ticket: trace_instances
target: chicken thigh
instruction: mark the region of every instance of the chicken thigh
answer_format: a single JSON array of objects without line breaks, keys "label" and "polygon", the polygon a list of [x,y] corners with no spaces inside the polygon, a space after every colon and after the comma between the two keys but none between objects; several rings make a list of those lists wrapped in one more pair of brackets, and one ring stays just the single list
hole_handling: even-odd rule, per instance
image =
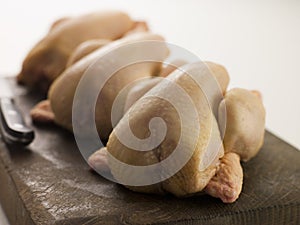
[{"label": "chicken thigh", "polygon": [[250,91],[239,88],[234,88],[226,93],[225,98],[221,103],[219,107],[219,123],[227,122],[225,127],[220,127],[224,137],[223,141],[224,145],[225,155],[221,160],[221,164],[218,167],[216,175],[214,176],[205,189],[206,192],[212,196],[220,198],[224,202],[234,202],[238,197],[242,189],[243,172],[240,164],[240,160],[247,161],[256,155],[263,144],[265,121],[265,112],[260,93],[257,91]]}]

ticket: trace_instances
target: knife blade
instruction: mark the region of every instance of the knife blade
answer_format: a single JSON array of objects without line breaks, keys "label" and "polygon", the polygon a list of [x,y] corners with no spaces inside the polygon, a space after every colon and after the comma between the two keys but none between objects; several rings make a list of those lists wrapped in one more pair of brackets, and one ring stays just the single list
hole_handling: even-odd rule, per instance
[{"label": "knife blade", "polygon": [[28,145],[33,141],[34,137],[34,131],[28,126],[26,124],[19,108],[16,106],[13,98],[14,96],[10,88],[9,84],[5,78],[0,78],[0,132],[3,139],[7,144],[15,144]]}]

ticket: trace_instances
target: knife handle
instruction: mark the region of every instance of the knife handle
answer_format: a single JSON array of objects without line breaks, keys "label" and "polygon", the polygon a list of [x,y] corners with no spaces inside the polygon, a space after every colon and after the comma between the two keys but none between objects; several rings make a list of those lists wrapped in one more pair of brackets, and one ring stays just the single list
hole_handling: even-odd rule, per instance
[{"label": "knife handle", "polygon": [[2,132],[5,139],[9,139],[7,141],[14,143],[20,143],[26,145],[30,144],[33,141],[34,137],[34,131],[26,125],[21,113],[14,103],[13,99],[9,98],[1,98],[0,101],[0,108],[2,127]]}]

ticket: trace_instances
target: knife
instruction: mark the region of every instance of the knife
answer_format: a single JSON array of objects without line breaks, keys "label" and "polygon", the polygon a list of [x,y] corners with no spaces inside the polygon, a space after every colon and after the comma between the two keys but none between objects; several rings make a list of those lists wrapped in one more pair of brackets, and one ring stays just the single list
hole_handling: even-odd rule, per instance
[{"label": "knife", "polygon": [[0,133],[4,141],[8,144],[20,144],[25,146],[29,144],[33,141],[34,137],[34,132],[31,128],[27,126],[20,111],[16,105],[13,99],[13,94],[9,86],[10,85],[5,78],[0,78]]}]

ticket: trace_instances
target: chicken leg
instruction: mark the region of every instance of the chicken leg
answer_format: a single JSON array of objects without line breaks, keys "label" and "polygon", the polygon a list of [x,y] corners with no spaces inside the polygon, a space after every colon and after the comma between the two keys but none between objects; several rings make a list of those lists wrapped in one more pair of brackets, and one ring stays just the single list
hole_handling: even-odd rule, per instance
[{"label": "chicken leg", "polygon": [[[222,130],[223,134],[225,132],[223,141],[224,145],[225,154],[218,169],[216,174],[210,181],[204,190],[212,196],[220,198],[224,202],[228,203],[233,202],[237,199],[242,189],[243,172],[240,164],[240,160],[247,161],[257,154],[262,145],[264,137],[265,111],[262,103],[261,94],[257,91],[249,91],[238,87],[227,92],[224,99],[219,106],[219,123],[226,119],[226,130]],[[226,109],[226,115],[224,115],[224,109]]]}]

